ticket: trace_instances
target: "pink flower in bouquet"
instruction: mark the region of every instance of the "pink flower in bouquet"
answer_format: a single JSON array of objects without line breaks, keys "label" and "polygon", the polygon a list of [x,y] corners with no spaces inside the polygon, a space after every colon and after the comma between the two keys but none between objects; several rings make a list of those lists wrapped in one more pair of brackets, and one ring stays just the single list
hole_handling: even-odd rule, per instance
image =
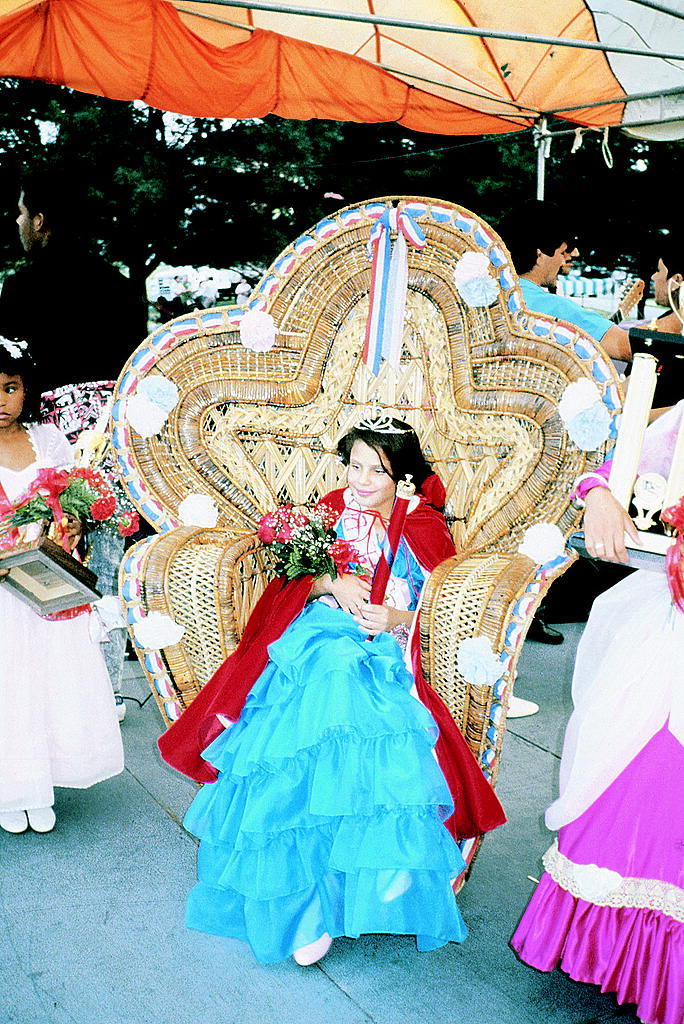
[{"label": "pink flower in bouquet", "polygon": [[116,498],[112,493],[99,498],[90,505],[90,514],[94,521],[104,521],[110,518],[116,510]]},{"label": "pink flower in bouquet", "polygon": [[281,525],[276,534],[275,539],[278,542],[283,543],[287,543],[293,539],[293,531],[291,526],[287,521]]},{"label": "pink flower in bouquet", "polygon": [[259,538],[264,544],[269,545],[275,541],[276,537],[275,517],[273,513],[267,513],[260,521],[257,533]]},{"label": "pink flower in bouquet", "polygon": [[355,547],[347,541],[343,539],[338,539],[330,545],[328,552],[334,563],[338,573],[341,575],[348,572],[350,564],[359,562],[360,558],[359,554]]}]

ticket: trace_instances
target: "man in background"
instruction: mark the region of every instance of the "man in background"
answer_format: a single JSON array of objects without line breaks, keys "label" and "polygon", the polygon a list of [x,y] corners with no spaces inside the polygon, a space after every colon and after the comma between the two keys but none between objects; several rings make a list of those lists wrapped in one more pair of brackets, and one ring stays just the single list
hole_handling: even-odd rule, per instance
[{"label": "man in background", "polygon": [[22,337],[29,341],[34,360],[40,367],[46,390],[74,383],[116,380],[126,359],[146,334],[146,306],[142,296],[137,295],[130,280],[91,251],[81,237],[81,205],[61,185],[45,174],[35,174],[24,178],[19,196],[17,221],[20,242],[26,254],[25,264],[5,279],[0,296],[0,331],[9,337]]},{"label": "man in background", "polygon": [[[59,426],[73,443],[82,430],[95,426],[126,360],[146,335],[147,305],[125,276],[90,250],[81,236],[83,221],[82,205],[62,183],[47,174],[39,173],[25,176],[19,193],[17,222],[20,243],[26,255],[25,264],[5,278],[0,295],[0,333],[5,336],[26,338],[39,373],[43,395],[42,418]],[[94,533],[88,566],[98,575],[98,589],[105,595],[118,593],[118,571],[124,548],[123,538],[100,529]],[[123,675],[126,638],[124,630],[116,628],[102,647],[115,694],[119,695]],[[117,696],[120,721],[126,711],[122,699]]]},{"label": "man in background", "polygon": [[[568,273],[579,254],[577,232],[571,216],[551,202],[532,200],[518,204],[514,212],[500,222],[499,232],[510,253],[519,278],[525,306],[531,311],[568,322],[583,330],[599,343],[611,358],[626,362],[631,361],[632,355],[628,332],[598,313],[583,308],[571,300],[556,294],[558,277]],[[540,606],[528,632],[528,639],[546,643],[561,643],[564,635],[548,625],[549,604],[546,599]],[[567,590],[569,581],[565,579],[563,589]]]},{"label": "man in background", "polygon": [[499,232],[510,253],[518,275],[525,305],[531,311],[567,321],[583,330],[602,346],[612,359],[631,361],[631,350],[627,333],[605,317],[593,311],[584,309],[572,300],[556,294],[557,276],[567,274],[578,254],[576,231],[571,222],[571,217],[551,203],[533,200],[518,205],[515,211],[500,223]]}]

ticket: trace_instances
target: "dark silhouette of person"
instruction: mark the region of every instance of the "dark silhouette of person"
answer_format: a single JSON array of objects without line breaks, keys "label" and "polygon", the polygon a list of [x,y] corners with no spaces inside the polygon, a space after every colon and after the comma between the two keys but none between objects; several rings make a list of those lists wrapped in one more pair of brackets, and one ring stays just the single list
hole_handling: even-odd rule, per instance
[{"label": "dark silhouette of person", "polygon": [[91,251],[79,236],[80,206],[64,186],[52,176],[38,173],[24,177],[19,197],[17,222],[20,242],[26,254],[25,264],[5,279],[0,296],[0,333],[8,337],[20,337],[27,340],[41,376],[42,390],[52,390],[66,384],[116,379],[129,355],[147,333],[145,304],[128,278]]}]

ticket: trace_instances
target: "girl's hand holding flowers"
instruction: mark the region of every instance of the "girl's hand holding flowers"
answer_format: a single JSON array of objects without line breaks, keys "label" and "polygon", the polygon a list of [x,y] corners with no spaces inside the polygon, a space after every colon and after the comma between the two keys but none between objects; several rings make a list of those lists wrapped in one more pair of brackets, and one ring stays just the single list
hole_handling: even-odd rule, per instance
[{"label": "girl's hand holding flowers", "polygon": [[77,546],[83,534],[83,530],[81,522],[71,515],[65,515],[61,521],[61,531],[69,546],[69,551],[73,552]]},{"label": "girl's hand holding flowers", "polygon": [[338,514],[321,503],[311,512],[295,508],[289,503],[264,516],[260,522],[258,534],[263,543],[271,547],[277,560],[277,571],[291,580],[306,575],[314,576],[311,598],[329,594],[333,596],[341,609],[351,614],[362,629],[370,636],[389,631],[400,625],[410,626],[414,613],[402,611],[391,606],[370,604],[371,580],[367,570],[360,565],[360,555],[348,541],[338,538],[333,529]]},{"label": "girl's hand holding flowers", "polygon": [[368,578],[353,574],[344,573],[333,580],[324,577],[320,582],[324,588],[319,592],[332,594],[341,608],[353,615],[356,621],[360,621],[358,616],[362,613],[363,608],[368,606],[368,601],[371,590],[371,585]]},{"label": "girl's hand holding flowers", "polygon": [[109,529],[117,529],[120,536],[129,536],[139,528],[138,514],[124,501],[118,499],[113,489],[101,474],[86,468],[78,468],[70,471],[48,468],[41,469],[28,492],[7,511],[0,522],[0,534],[8,533],[17,527],[45,519],[54,520],[68,550],[73,550],[78,542],[84,529],[103,526]]}]

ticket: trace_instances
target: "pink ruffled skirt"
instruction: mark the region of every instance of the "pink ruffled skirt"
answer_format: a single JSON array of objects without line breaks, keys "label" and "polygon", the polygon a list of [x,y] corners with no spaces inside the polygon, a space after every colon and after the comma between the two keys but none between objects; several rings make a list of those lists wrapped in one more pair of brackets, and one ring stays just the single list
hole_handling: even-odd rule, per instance
[{"label": "pink ruffled skirt", "polygon": [[545,871],[513,937],[511,944],[523,961],[545,972],[560,967],[575,980],[592,983],[615,994],[620,1003],[635,1003],[639,1018],[648,1024],[683,1024],[684,1015],[684,748],[666,727],[662,728],[587,811],[559,831],[558,843],[544,856]]}]

